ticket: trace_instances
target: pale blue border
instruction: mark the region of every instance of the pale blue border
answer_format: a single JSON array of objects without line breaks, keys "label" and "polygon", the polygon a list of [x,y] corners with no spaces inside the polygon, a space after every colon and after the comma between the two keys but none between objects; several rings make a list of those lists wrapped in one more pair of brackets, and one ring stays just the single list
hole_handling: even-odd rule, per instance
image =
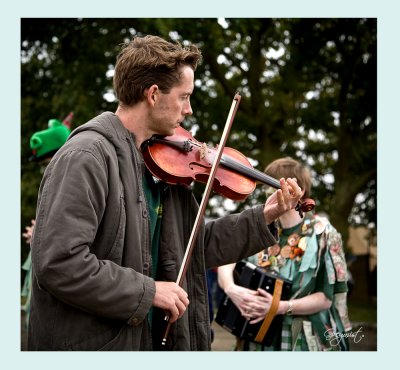
[{"label": "pale blue border", "polygon": [[[100,0],[89,2],[70,0],[63,2],[37,1],[12,1],[7,4],[8,9],[2,9],[1,32],[1,83],[2,120],[0,124],[3,137],[1,148],[2,174],[1,187],[2,207],[1,211],[2,249],[0,316],[0,344],[1,362],[13,368],[48,369],[66,369],[87,367],[97,369],[122,368],[193,369],[219,368],[230,369],[304,369],[336,369],[356,366],[365,369],[375,369],[393,361],[387,356],[399,352],[397,341],[398,321],[397,298],[398,272],[394,262],[398,260],[399,239],[395,233],[398,222],[395,216],[398,212],[399,126],[398,109],[400,105],[399,82],[399,7],[394,5],[398,2],[389,0],[371,1],[316,1],[283,1],[257,0],[236,1],[216,0],[186,1],[156,0],[144,2],[122,0],[115,2]],[[20,17],[74,17],[86,17],[317,17],[378,17],[378,251],[378,352],[337,354],[311,353],[294,354],[272,353],[236,353],[232,352],[188,353],[29,353],[20,352],[19,327],[20,323],[19,300],[20,256],[19,252],[20,214],[20,73],[19,63]]]}]

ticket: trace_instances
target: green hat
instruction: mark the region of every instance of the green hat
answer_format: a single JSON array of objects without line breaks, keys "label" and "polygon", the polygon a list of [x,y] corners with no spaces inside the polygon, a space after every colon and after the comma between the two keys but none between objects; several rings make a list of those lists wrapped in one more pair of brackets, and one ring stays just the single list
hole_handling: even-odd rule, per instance
[{"label": "green hat", "polygon": [[68,137],[70,133],[70,129],[62,122],[56,119],[50,119],[48,122],[48,128],[44,130],[35,133],[31,136],[30,141],[30,147],[32,150],[32,154],[31,160],[38,161],[48,158],[54,155],[61,146],[66,142]]}]

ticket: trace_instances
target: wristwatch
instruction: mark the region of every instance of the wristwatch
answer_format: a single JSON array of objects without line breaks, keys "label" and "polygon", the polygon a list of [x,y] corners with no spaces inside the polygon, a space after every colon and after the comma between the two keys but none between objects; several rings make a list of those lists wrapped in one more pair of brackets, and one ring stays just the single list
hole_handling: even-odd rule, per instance
[{"label": "wristwatch", "polygon": [[293,302],[294,301],[290,300],[288,302],[288,307],[286,312],[285,315],[292,315],[293,307]]}]

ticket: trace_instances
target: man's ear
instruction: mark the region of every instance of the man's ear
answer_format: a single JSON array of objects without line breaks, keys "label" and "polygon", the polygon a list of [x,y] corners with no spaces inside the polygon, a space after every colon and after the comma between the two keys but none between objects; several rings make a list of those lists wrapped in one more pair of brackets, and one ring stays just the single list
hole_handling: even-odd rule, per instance
[{"label": "man's ear", "polygon": [[158,97],[159,90],[158,86],[154,84],[155,85],[150,86],[145,92],[146,98],[149,104],[154,105]]}]

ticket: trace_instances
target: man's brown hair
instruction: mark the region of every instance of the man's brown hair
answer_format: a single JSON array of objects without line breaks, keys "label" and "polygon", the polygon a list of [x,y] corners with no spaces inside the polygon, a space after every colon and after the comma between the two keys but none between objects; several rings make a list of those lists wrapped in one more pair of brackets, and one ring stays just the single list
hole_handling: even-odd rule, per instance
[{"label": "man's brown hair", "polygon": [[285,178],[296,178],[297,182],[301,189],[305,191],[303,198],[309,198],[311,194],[311,175],[309,170],[299,162],[290,157],[285,157],[276,160],[272,162],[265,168],[264,172],[268,175],[276,179]]},{"label": "man's brown hair", "polygon": [[148,35],[143,37],[135,37],[129,43],[125,44],[117,57],[113,81],[115,93],[121,104],[131,106],[145,99],[145,90],[154,84],[158,86],[163,93],[169,93],[170,89],[179,84],[180,78],[181,68],[186,65],[190,67],[195,71],[201,58],[201,51],[194,45],[184,47],[177,43],[171,43],[157,36]]}]

